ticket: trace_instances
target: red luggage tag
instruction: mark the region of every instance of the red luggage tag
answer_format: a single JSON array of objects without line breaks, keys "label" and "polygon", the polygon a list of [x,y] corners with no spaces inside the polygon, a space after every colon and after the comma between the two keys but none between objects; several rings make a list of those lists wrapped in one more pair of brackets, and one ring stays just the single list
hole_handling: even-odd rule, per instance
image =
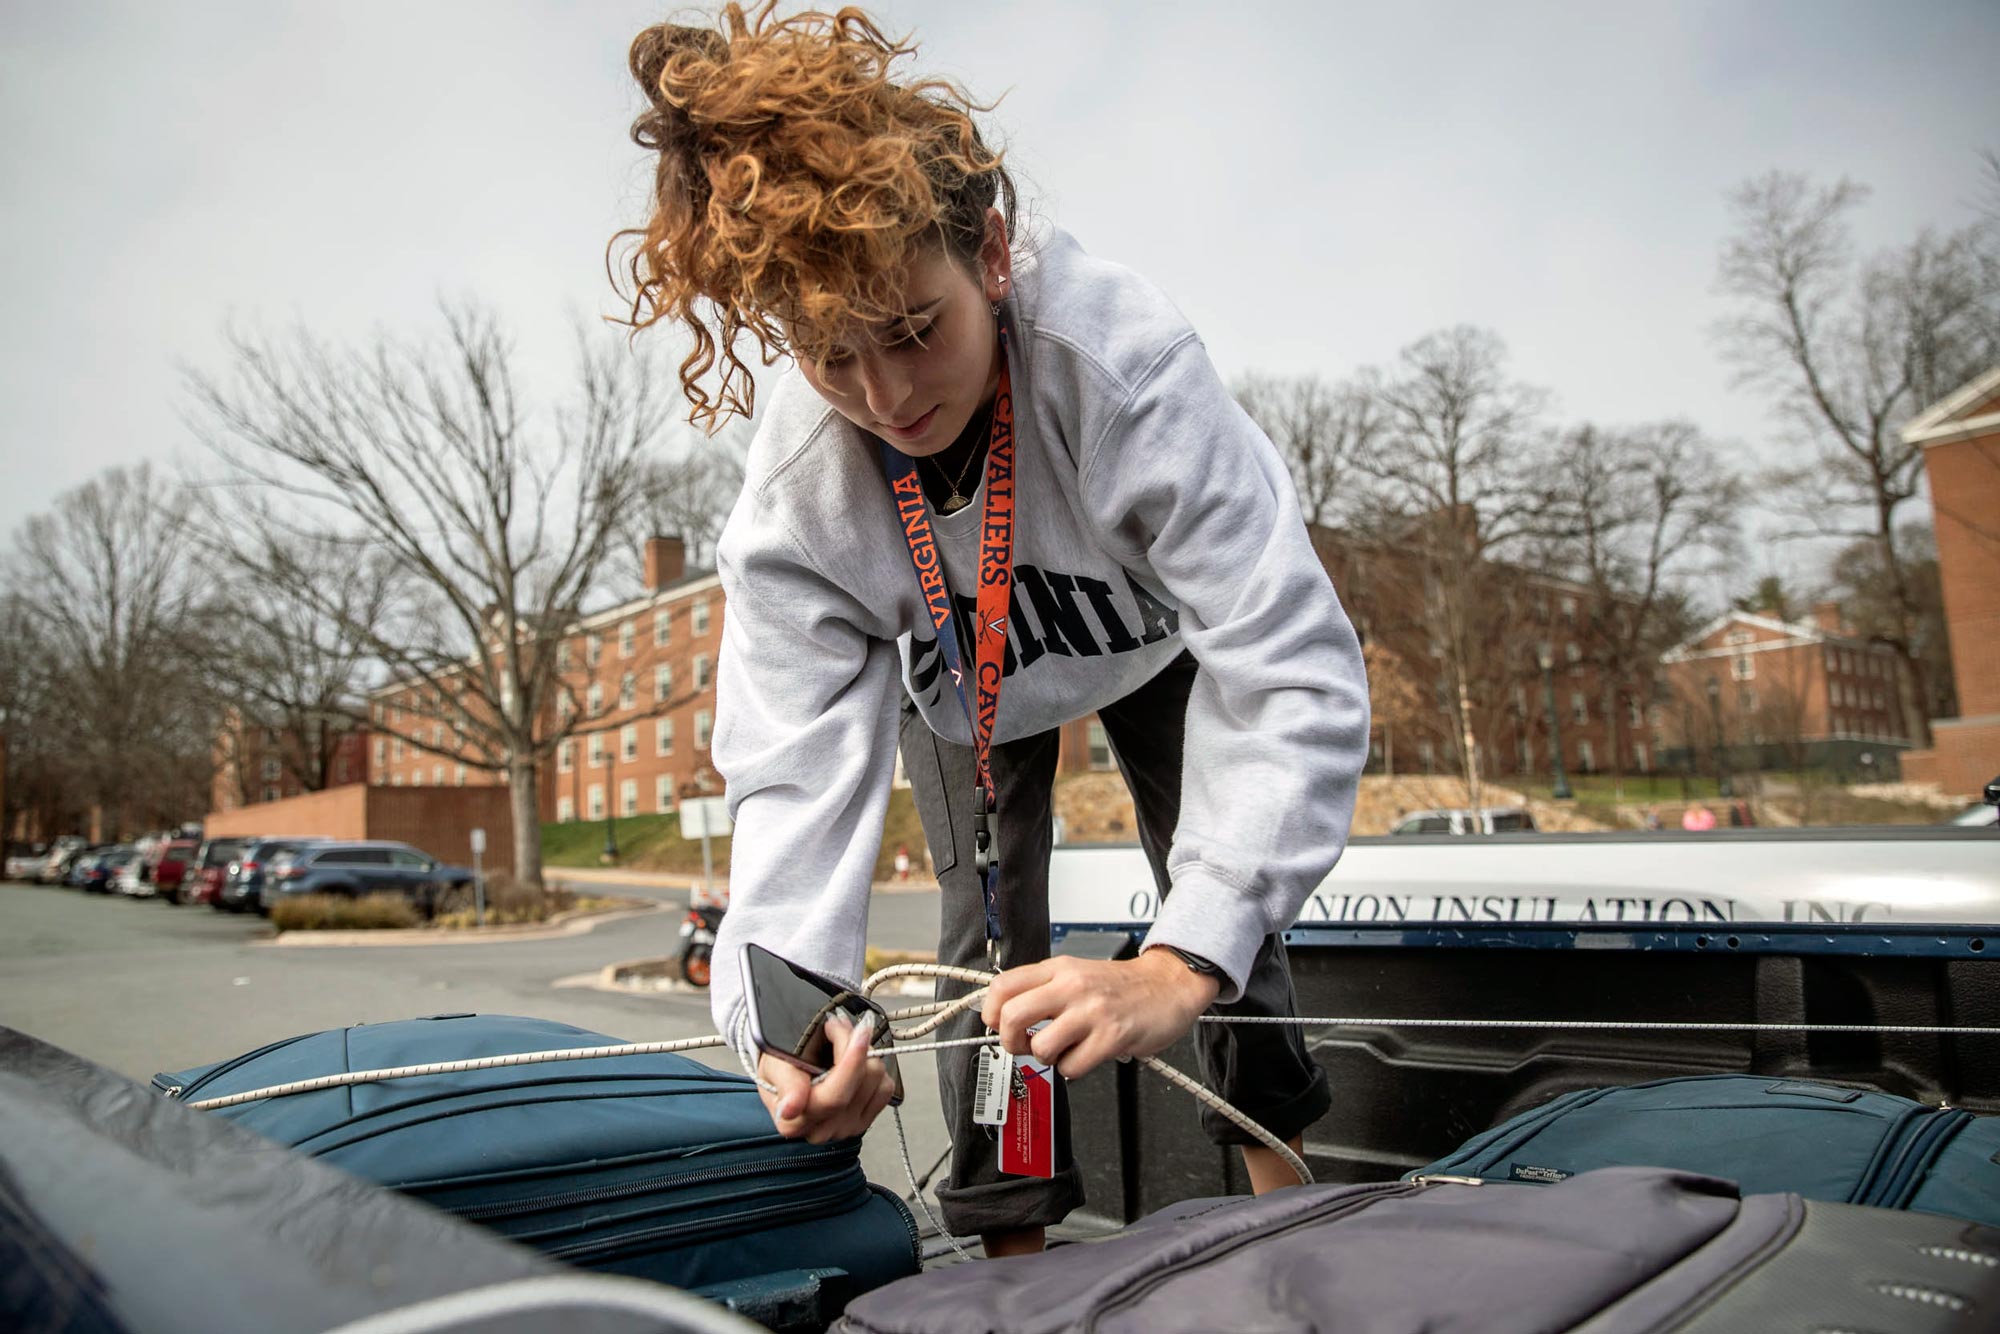
[{"label": "red luggage tag", "polygon": [[1060,1074],[1030,1055],[1014,1056],[1010,1095],[1005,1123],[999,1130],[999,1168],[1002,1173],[1048,1179],[1054,1177],[1054,1089]]}]

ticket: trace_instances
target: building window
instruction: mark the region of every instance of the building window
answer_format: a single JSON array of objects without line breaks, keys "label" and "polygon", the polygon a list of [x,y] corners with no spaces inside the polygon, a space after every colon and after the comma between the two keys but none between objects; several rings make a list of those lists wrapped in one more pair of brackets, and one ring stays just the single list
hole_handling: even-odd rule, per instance
[{"label": "building window", "polygon": [[1731,676],[1734,681],[1747,681],[1755,678],[1755,661],[1749,654],[1737,654],[1731,660]]},{"label": "building window", "polygon": [[592,632],[585,639],[585,663],[587,668],[594,668],[599,665],[602,655],[602,637]]},{"label": "building window", "polygon": [[1724,636],[1724,645],[1733,646],[1750,643],[1754,637],[1748,632],[1744,631],[1735,631]]},{"label": "building window", "polygon": [[710,629],[710,604],[706,599],[693,604],[690,612],[691,632],[695,635],[705,635]]},{"label": "building window", "polygon": [[424,778],[421,766],[413,769],[410,775],[410,786],[415,787],[420,787],[424,785]]},{"label": "building window", "polygon": [[1641,773],[1649,772],[1649,758],[1647,745],[1640,743],[1634,746],[1635,767]]},{"label": "building window", "polygon": [[566,687],[558,686],[557,711],[559,719],[566,723],[573,715],[575,710],[573,696]]},{"label": "building window", "polygon": [[1517,717],[1526,718],[1528,711],[1528,705],[1525,685],[1517,684],[1512,689],[1513,705]]},{"label": "building window", "polygon": [[589,716],[596,717],[602,714],[604,710],[603,688],[601,683],[593,682],[587,690],[587,708]]},{"label": "building window", "polygon": [[622,761],[630,762],[636,759],[638,751],[637,726],[628,724],[621,729],[620,738],[620,756]]},{"label": "building window", "polygon": [[708,749],[710,742],[713,722],[712,713],[707,710],[700,710],[695,713],[694,728],[695,734],[694,743],[698,749]]},{"label": "building window", "polygon": [[1561,602],[1562,617],[1567,625],[1574,626],[1577,618],[1577,603],[1574,598],[1565,596]]},{"label": "building window", "polygon": [[458,787],[465,787],[467,780],[467,766],[461,763],[455,766],[454,775],[454,785]]},{"label": "building window", "polygon": [[432,769],[431,776],[431,781],[434,786],[443,786],[444,780],[444,766],[441,764],[435,764]]},{"label": "building window", "polygon": [[268,783],[279,779],[282,771],[280,761],[274,758],[267,758],[262,763],[261,770],[262,778]]},{"label": "building window", "polygon": [[1823,648],[1823,660],[1825,669],[1829,674],[1837,669],[1837,658],[1836,651],[1830,646]]},{"label": "building window", "polygon": [[573,822],[575,818],[575,807],[572,798],[564,796],[557,800],[557,820],[561,823]]},{"label": "building window", "polygon": [[669,699],[672,689],[672,669],[670,664],[662,664],[655,667],[653,688],[655,703],[664,703]]},{"label": "building window", "polygon": [[391,751],[391,762],[399,762],[403,757],[404,742],[401,737],[392,738]]},{"label": "building window", "polygon": [[404,786],[405,780],[403,775],[399,773],[392,776],[391,781],[391,785],[397,787]]},{"label": "building window", "polygon": [[556,667],[559,672],[565,672],[569,670],[571,662],[571,654],[570,643],[566,639],[558,642],[556,646]]},{"label": "building window", "polygon": [[587,807],[588,817],[593,820],[600,820],[604,818],[604,789],[602,784],[593,784],[588,787],[587,798]]},{"label": "building window", "polygon": [[1532,737],[1524,735],[1521,739],[1521,743],[1519,759],[1519,772],[1526,774],[1532,772],[1534,765],[1534,748]]},{"label": "building window", "polygon": [[588,753],[589,765],[594,768],[603,767],[605,763],[605,749],[603,733],[592,733],[589,740]]},{"label": "building window", "polygon": [[1758,705],[1758,696],[1756,690],[1750,687],[1740,687],[1738,697],[1740,711],[1747,713],[1754,712]]},{"label": "building window", "polygon": [[636,623],[628,619],[619,626],[619,647],[621,659],[627,659],[633,656],[636,650]]},{"label": "building window", "polygon": [[384,722],[385,713],[384,706],[378,702],[373,708],[373,720],[378,725]]},{"label": "building window", "polygon": [[1627,697],[1627,712],[1629,726],[1636,729],[1643,726],[1642,708],[1638,700],[1632,697]]},{"label": "building window", "polygon": [[655,610],[653,641],[656,647],[665,647],[671,642],[671,627],[670,613],[666,608]]},{"label": "building window", "polygon": [[628,671],[622,675],[619,687],[618,707],[621,711],[633,709],[636,704],[636,679],[633,673]]},{"label": "building window", "polygon": [[400,704],[391,704],[390,711],[390,723],[395,724],[400,723],[402,710]]},{"label": "building window", "polygon": [[1435,766],[1435,750],[1434,743],[1428,738],[1419,739],[1418,747],[1419,761],[1423,772],[1430,773],[1434,772]]},{"label": "building window", "polygon": [[558,772],[563,773],[572,772],[574,765],[574,742],[570,739],[564,739],[559,745],[557,750]]},{"label": "building window", "polygon": [[620,782],[619,807],[621,816],[629,817],[637,814],[638,802],[637,781],[632,779],[627,779]]},{"label": "building window", "polygon": [[383,737],[377,736],[373,742],[373,760],[378,767],[384,763],[385,753],[385,743]]},{"label": "building window", "polygon": [[1579,646],[1574,643],[1568,643],[1565,648],[1565,654],[1570,673],[1573,677],[1582,674],[1582,656]]},{"label": "building window", "polygon": [[1586,738],[1578,741],[1579,768],[1585,773],[1594,772],[1595,766],[1594,748],[1592,742]]},{"label": "building window", "polygon": [[670,756],[674,751],[674,720],[670,718],[659,718],[655,722],[656,745],[656,756]]},{"label": "building window", "polygon": [[706,690],[710,683],[710,658],[706,655],[696,655],[693,660],[693,688],[697,691]]},{"label": "building window", "polygon": [[1105,726],[1100,721],[1092,720],[1087,725],[1088,753],[1088,765],[1093,770],[1108,770],[1114,768],[1114,759]]},{"label": "building window", "polygon": [[275,785],[266,785],[263,789],[262,801],[266,802],[270,802],[278,800],[280,795],[280,789]]},{"label": "building window", "polygon": [[1583,725],[1589,721],[1588,706],[1587,700],[1584,694],[1580,692],[1572,692],[1571,699],[1571,706],[1573,722]]}]

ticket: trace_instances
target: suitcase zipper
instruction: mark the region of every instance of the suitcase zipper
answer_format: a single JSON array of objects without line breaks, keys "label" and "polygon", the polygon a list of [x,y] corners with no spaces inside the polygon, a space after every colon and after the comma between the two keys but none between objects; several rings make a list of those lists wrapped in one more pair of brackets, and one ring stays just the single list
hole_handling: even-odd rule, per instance
[{"label": "suitcase zipper", "polygon": [[150,1085],[169,1099],[186,1100],[187,1095],[203,1087],[223,1075],[255,1059],[318,1034],[300,1035],[270,1043],[212,1068],[185,1086],[161,1082],[164,1076],[155,1076]]},{"label": "suitcase zipper", "polygon": [[1925,1170],[1929,1168],[1953,1135],[1974,1117],[1969,1111],[1938,1109],[1929,1109],[1923,1125],[1905,1143],[1882,1176],[1881,1183],[1857,1203],[1897,1209],[1906,1208]]},{"label": "suitcase zipper", "polygon": [[[658,1247],[688,1235],[700,1235],[706,1240],[718,1240],[748,1232],[774,1219],[790,1222],[808,1222],[840,1212],[835,1206],[855,1193],[850,1187],[839,1187],[803,1199],[789,1198],[781,1202],[718,1217],[705,1217],[624,1233],[612,1240],[598,1240],[538,1249],[550,1257],[587,1268],[591,1262],[650,1247]],[[867,1194],[865,1181],[861,1194]]]},{"label": "suitcase zipper", "polygon": [[1314,1209],[1303,1215],[1249,1230],[1214,1246],[1145,1275],[1094,1311],[1083,1327],[1086,1332],[1095,1330],[1101,1320],[1133,1304],[1183,1271],[1228,1255],[1252,1243],[1274,1238],[1295,1230],[1337,1218],[1388,1196],[1413,1194],[1428,1187],[1415,1183],[1398,1182],[1359,1188],[1357,1193],[1342,1196],[1330,1203],[1333,1207]]},{"label": "suitcase zipper", "polygon": [[841,1151],[820,1149],[811,1154],[801,1154],[779,1165],[764,1161],[673,1172],[637,1180],[469,1208],[447,1210],[464,1219],[484,1223],[532,1213],[557,1210],[585,1204],[607,1202],[664,1189],[671,1189],[765,1174],[776,1175],[809,1170],[831,1160],[849,1156]]},{"label": "suitcase zipper", "polygon": [[904,1221],[909,1236],[913,1260],[918,1270],[922,1269],[923,1255],[922,1238],[913,1214],[900,1195],[886,1187],[870,1181],[868,1187],[870,1191],[893,1202]]}]

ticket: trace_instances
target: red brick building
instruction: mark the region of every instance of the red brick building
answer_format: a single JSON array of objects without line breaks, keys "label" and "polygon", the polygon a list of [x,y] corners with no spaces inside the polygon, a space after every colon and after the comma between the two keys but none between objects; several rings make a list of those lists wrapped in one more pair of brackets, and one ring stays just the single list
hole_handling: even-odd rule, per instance
[{"label": "red brick building", "polygon": [[210,810],[224,812],[301,795],[310,789],[301,776],[319,771],[319,748],[325,746],[323,789],[367,781],[368,729],[347,718],[331,718],[309,729],[272,727],[249,721],[240,711],[231,710],[213,743]]},{"label": "red brick building", "polygon": [[1892,758],[1910,745],[1899,702],[1899,682],[1906,665],[1893,647],[1857,637],[1843,624],[1837,603],[1816,606],[1811,622],[1794,622],[1749,612],[1732,612],[1717,618],[1661,658],[1667,696],[1656,707],[1656,721],[1677,762],[1691,758],[1696,768],[1708,769],[1720,755],[1734,769],[1827,767],[1892,776]]},{"label": "red brick building", "polygon": [[1905,778],[1935,783],[1946,792],[1973,797],[2000,772],[2000,366],[1995,367],[1913,420],[1902,432],[1904,441],[1922,446],[1931,497],[1945,616],[1960,712],[1957,718],[1931,720],[1933,747],[1904,757]]},{"label": "red brick building", "polygon": [[[719,578],[711,572],[686,570],[684,545],[679,538],[654,537],[645,544],[644,595],[580,618],[555,642],[557,690],[543,725],[548,736],[560,729],[570,732],[537,775],[542,819],[561,821],[670,812],[682,795],[722,791],[708,758],[723,604]],[[428,720],[438,710],[417,708],[416,687],[394,683],[371,693],[370,708],[383,727],[412,736],[376,734],[370,742],[368,782],[391,787],[464,787],[504,785],[504,772],[480,766],[466,739],[445,723]]]}]

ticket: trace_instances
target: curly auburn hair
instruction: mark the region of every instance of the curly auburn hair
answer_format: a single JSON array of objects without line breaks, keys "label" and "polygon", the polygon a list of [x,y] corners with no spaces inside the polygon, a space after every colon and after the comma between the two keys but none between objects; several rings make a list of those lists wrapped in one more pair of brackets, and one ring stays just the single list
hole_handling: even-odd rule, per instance
[{"label": "curly auburn hair", "polygon": [[[735,346],[746,331],[756,340],[765,366],[792,351],[818,356],[851,329],[881,324],[901,314],[896,283],[906,266],[934,244],[972,268],[987,236],[987,211],[998,202],[1011,235],[1016,192],[999,153],[985,147],[971,114],[990,110],[954,83],[933,78],[899,84],[890,78],[892,64],[915,51],[908,39],[893,42],[858,8],[775,17],[776,0],[768,0],[751,15],[735,2],[722,9],[718,29],[662,24],[641,31],[629,51],[630,70],[651,103],[631,127],[634,142],[657,155],[648,219],[613,238],[637,237],[627,267],[633,283],[630,325],[634,331],[671,319],[692,335],[693,349],[679,367],[693,422],[711,431],[755,407],[755,380]],[[712,396],[703,379],[721,361],[720,389]]]}]

